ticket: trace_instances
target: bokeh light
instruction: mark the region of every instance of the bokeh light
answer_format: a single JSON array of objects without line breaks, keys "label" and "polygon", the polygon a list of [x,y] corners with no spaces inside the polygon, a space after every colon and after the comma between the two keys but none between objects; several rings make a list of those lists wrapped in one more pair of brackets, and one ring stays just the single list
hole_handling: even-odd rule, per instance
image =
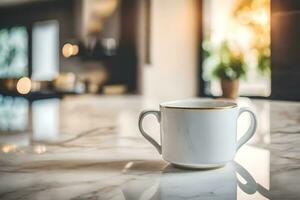
[{"label": "bokeh light", "polygon": [[72,45],[72,55],[74,56],[78,54],[79,53],[79,49],[78,45]]},{"label": "bokeh light", "polygon": [[17,148],[16,145],[12,144],[4,144],[1,149],[3,153],[8,153],[16,151]]},{"label": "bokeh light", "polygon": [[63,56],[67,58],[73,55],[73,48],[72,44],[68,43],[64,44],[64,45],[62,49],[62,52]]},{"label": "bokeh light", "polygon": [[21,94],[28,94],[31,90],[31,84],[32,86],[31,80],[27,77],[22,77],[22,78],[18,80],[17,84],[17,88],[16,86],[18,92]]},{"label": "bokeh light", "polygon": [[65,58],[69,58],[69,57],[77,55],[79,52],[79,46],[77,45],[73,45],[69,43],[67,43],[63,46],[62,51],[62,53]]}]

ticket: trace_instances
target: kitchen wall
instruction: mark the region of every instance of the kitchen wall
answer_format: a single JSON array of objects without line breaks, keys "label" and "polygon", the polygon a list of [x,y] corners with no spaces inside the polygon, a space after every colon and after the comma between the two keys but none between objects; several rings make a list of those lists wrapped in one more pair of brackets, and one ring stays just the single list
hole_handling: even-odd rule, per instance
[{"label": "kitchen wall", "polygon": [[197,6],[198,0],[163,0],[151,0],[150,26],[150,64],[140,63],[141,67],[140,71],[141,77],[140,81],[141,87],[141,93],[147,96],[165,98],[181,98],[195,96],[197,92],[197,53],[198,43],[197,24],[199,23],[197,19]]}]

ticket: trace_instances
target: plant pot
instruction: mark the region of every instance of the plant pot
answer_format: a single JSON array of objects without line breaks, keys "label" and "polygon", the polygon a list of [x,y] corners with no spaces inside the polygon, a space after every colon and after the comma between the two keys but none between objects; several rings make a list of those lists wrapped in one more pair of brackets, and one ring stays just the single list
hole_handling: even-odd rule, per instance
[{"label": "plant pot", "polygon": [[239,79],[234,79],[236,80],[221,80],[221,85],[224,99],[225,98],[236,99],[238,97],[239,85]]}]

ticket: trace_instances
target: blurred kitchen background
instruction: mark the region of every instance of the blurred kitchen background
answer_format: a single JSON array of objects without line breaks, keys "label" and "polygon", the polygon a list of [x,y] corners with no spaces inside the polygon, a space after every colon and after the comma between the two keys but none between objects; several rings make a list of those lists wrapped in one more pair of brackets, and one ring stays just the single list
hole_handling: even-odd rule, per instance
[{"label": "blurred kitchen background", "polygon": [[[37,115],[37,119],[48,120],[55,119],[55,109],[50,108],[58,104],[58,99],[83,95],[108,96],[139,95],[150,98],[171,99],[197,96],[204,97],[222,97],[236,98],[237,95],[251,98],[300,101],[300,20],[300,2],[291,0],[144,0],[0,0],[0,130],[25,129],[29,123],[26,117],[30,114]],[[43,99],[53,99],[48,110],[38,109],[34,111],[30,109],[31,103]],[[47,112],[47,116],[42,115]]]}]

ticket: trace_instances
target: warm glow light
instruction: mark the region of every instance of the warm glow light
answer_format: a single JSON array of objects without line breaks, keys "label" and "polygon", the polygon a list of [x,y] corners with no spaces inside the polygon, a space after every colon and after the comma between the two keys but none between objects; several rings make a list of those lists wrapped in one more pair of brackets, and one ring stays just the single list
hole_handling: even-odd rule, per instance
[{"label": "warm glow light", "polygon": [[79,50],[79,49],[78,45],[72,45],[72,55],[74,56],[78,54]]},{"label": "warm glow light", "polygon": [[69,57],[77,55],[79,52],[79,46],[77,45],[73,45],[69,43],[67,43],[63,46],[62,51],[62,53],[64,57],[69,58]]},{"label": "warm glow light", "polygon": [[101,21],[97,19],[98,20],[92,19],[88,22],[87,30],[88,28],[88,34],[90,35],[94,35],[100,33],[103,27],[103,25]]},{"label": "warm glow light", "polygon": [[62,51],[63,56],[67,58],[73,55],[73,45],[69,43],[67,43],[63,46]]},{"label": "warm glow light", "polygon": [[1,150],[3,151],[1,152],[8,153],[16,150],[16,145],[12,144],[6,144],[4,145],[3,145]]},{"label": "warm glow light", "polygon": [[269,18],[270,18],[267,12],[263,10],[260,11],[252,15],[253,19],[253,20],[262,25],[268,25],[269,23]]},{"label": "warm glow light", "polygon": [[250,31],[247,27],[237,26],[233,35],[232,36],[232,40],[235,40],[237,42],[238,46],[244,50],[245,50],[249,49],[252,42],[253,35],[252,34],[251,29]]},{"label": "warm glow light", "polygon": [[38,153],[36,154],[41,154],[45,152],[46,152],[46,146],[42,145],[36,145],[38,146],[34,146],[34,152]]},{"label": "warm glow light", "polygon": [[118,4],[118,0],[99,0],[94,2],[93,8],[94,14],[98,15],[100,17],[107,17],[111,15],[116,9]]},{"label": "warm glow light", "polygon": [[17,84],[17,88],[16,86],[18,92],[21,94],[28,94],[30,92],[31,88],[31,80],[27,77],[22,77],[22,78],[18,80]]}]

